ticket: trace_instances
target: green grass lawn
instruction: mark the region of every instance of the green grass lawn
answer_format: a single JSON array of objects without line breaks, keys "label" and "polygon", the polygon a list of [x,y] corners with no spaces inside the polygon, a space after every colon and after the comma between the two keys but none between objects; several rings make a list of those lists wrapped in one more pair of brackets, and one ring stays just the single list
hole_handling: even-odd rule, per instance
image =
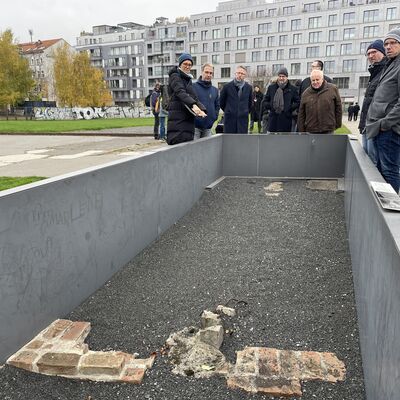
[{"label": "green grass lawn", "polygon": [[344,125],[343,125],[335,131],[335,134],[351,134],[352,132]]},{"label": "green grass lawn", "polygon": [[2,176],[4,177],[0,177],[0,191],[8,189],[27,184],[45,179],[47,178],[43,177],[39,177],[35,176],[27,177],[8,177]]},{"label": "green grass lawn", "polygon": [[148,118],[104,119],[82,120],[62,120],[52,121],[24,120],[10,121],[0,120],[0,133],[52,133],[85,130],[98,130],[112,128],[120,128],[140,126],[154,126],[154,120],[153,116]]}]

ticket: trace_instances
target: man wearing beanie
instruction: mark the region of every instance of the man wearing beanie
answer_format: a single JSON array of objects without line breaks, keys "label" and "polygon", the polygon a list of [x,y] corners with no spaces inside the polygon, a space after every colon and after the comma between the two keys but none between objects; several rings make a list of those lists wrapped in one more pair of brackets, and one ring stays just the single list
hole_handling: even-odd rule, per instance
[{"label": "man wearing beanie", "polygon": [[182,53],[178,60],[178,66],[171,69],[169,73],[169,78],[168,91],[170,98],[168,108],[167,143],[171,145],[193,140],[195,128],[195,116],[203,118],[207,116],[205,112],[206,108],[199,100],[192,86],[192,81],[193,77],[190,73],[193,63],[191,55],[187,53]]},{"label": "man wearing beanie", "polygon": [[242,66],[238,66],[235,73],[235,79],[225,85],[222,89],[220,96],[220,106],[224,113],[224,133],[231,133],[236,134],[240,133],[247,134],[248,132],[249,114],[252,107],[252,89],[251,85],[244,81],[247,75],[247,70]]},{"label": "man wearing beanie", "polygon": [[366,132],[368,139],[372,140],[375,156],[375,162],[378,169],[387,183],[391,184],[394,190],[398,193],[400,185],[400,175],[399,171],[400,165],[400,27],[388,32],[384,39],[384,46],[386,53],[387,61],[379,78],[378,83],[367,113],[366,126]]},{"label": "man wearing beanie", "polygon": [[313,70],[310,76],[311,86],[305,90],[301,99],[298,117],[298,126],[299,132],[306,132],[314,134],[333,134],[335,130],[341,126],[342,122],[342,108],[340,95],[338,90],[335,85],[324,80],[324,76],[322,70]]},{"label": "man wearing beanie", "polygon": [[365,129],[367,114],[370,105],[383,69],[386,62],[385,52],[383,40],[378,39],[371,43],[367,48],[366,55],[370,64],[368,70],[370,74],[368,85],[366,89],[361,110],[360,120],[358,128],[362,137],[362,144],[365,151],[373,161],[375,160],[373,151],[373,147],[371,147],[370,141],[368,141],[365,133]]},{"label": "man wearing beanie", "polygon": [[292,115],[297,112],[300,101],[297,88],[288,81],[288,70],[283,66],[278,72],[278,76],[277,81],[269,86],[263,100],[265,109],[270,111],[269,116],[269,123],[268,132],[291,132],[292,126]]}]

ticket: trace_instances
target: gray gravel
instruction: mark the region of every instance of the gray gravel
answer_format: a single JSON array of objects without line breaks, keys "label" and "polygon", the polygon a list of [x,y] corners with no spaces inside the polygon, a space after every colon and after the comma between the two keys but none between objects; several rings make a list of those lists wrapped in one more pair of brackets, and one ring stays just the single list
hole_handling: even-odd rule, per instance
[{"label": "gray gravel", "polygon": [[[316,381],[303,383],[303,400],[365,400],[350,258],[345,230],[343,193],[306,190],[305,181],[286,181],[279,197],[266,197],[264,188],[270,181],[263,179],[226,179],[210,192],[206,192],[190,212],[117,274],[104,286],[66,318],[92,322],[92,330],[88,339],[91,350],[119,350],[139,353],[142,358],[161,349],[170,333],[191,325],[198,325],[202,309],[214,309],[219,303],[235,307],[239,314],[233,318],[224,318],[225,327],[235,330],[231,336],[226,337],[221,350],[234,363],[236,351],[248,346],[263,346],[290,349],[334,352],[347,365],[346,381],[335,384]],[[67,379],[37,375],[6,366],[0,372],[0,399],[92,399],[155,399],[159,400],[186,399],[205,400],[274,399],[264,395],[249,394],[239,390],[228,390],[224,378],[201,380],[173,375],[166,356],[159,356],[141,386],[72,381]]]}]

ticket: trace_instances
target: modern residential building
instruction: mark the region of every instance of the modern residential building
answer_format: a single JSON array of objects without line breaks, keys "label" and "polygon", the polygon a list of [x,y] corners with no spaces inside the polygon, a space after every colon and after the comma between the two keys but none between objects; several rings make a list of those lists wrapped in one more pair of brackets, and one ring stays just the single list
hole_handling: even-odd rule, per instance
[{"label": "modern residential building", "polygon": [[54,58],[53,53],[58,47],[67,44],[71,47],[71,51],[74,51],[73,47],[68,44],[64,39],[51,39],[47,40],[39,40],[35,42],[25,43],[18,44],[22,56],[28,60],[30,67],[32,71],[32,75],[36,83],[34,90],[34,96],[45,101],[56,101],[56,95],[54,90],[53,69]]},{"label": "modern residential building", "polygon": [[161,16],[151,27],[130,23],[111,27],[107,25],[93,27],[93,33],[82,33],[78,40],[77,50],[90,50],[93,64],[103,68],[117,105],[143,99],[156,82],[165,79],[168,71],[183,51],[192,53],[195,63],[192,72],[195,78],[199,76],[202,64],[209,62],[215,65],[214,83],[220,87],[233,78],[236,66],[243,65],[249,69],[249,81],[263,85],[283,66],[288,69],[291,81],[302,79],[309,74],[311,61],[321,59],[325,64],[325,73],[333,78],[345,103],[361,102],[369,77],[365,52],[368,45],[374,40],[382,37],[391,29],[400,25],[400,0],[282,0],[234,0],[219,3],[216,10],[178,19],[173,24]]}]

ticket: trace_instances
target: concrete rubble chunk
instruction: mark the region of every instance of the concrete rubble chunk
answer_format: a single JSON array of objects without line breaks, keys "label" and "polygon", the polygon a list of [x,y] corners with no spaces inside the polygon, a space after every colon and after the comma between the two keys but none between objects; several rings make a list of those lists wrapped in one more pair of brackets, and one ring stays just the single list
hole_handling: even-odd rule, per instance
[{"label": "concrete rubble chunk", "polygon": [[334,192],[338,191],[338,181],[336,180],[308,180],[306,184],[306,187],[311,190],[328,191],[334,191]]},{"label": "concrete rubble chunk", "polygon": [[41,332],[21,349],[7,360],[7,364],[30,371],[43,374],[61,376],[68,378],[98,381],[121,382],[136,384],[140,384],[144,378],[146,370],[152,367],[155,359],[155,352],[147,359],[137,359],[135,354],[131,354],[118,351],[101,352],[89,351],[88,345],[83,342],[90,330],[90,322],[74,322],[67,320],[57,320]]},{"label": "concrete rubble chunk", "polygon": [[218,305],[216,309],[216,311],[226,315],[230,317],[234,317],[236,316],[236,312],[235,309],[221,305]]},{"label": "concrete rubble chunk", "polygon": [[224,335],[224,330],[222,325],[217,325],[219,326],[212,326],[205,329],[200,330],[197,335],[198,339],[205,343],[206,343],[218,349],[221,347],[223,341]]},{"label": "concrete rubble chunk", "polygon": [[222,325],[222,323],[219,315],[209,311],[205,310],[204,310],[201,316],[201,328],[204,329],[213,326],[217,326]]}]

